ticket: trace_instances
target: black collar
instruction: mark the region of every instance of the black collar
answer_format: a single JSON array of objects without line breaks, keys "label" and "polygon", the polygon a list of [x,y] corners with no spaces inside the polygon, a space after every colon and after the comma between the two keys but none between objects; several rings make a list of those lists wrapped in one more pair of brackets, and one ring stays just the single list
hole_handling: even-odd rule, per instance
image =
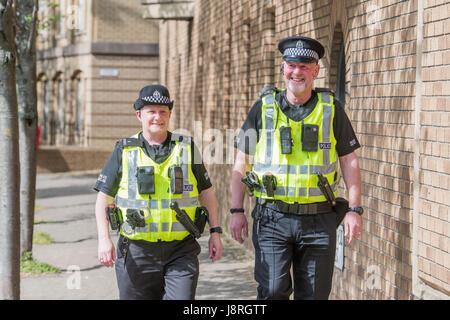
[{"label": "black collar", "polygon": [[280,107],[282,111],[284,111],[292,108],[295,109],[304,107],[308,107],[315,106],[317,102],[317,94],[313,89],[311,96],[305,104],[291,104],[288,100],[286,96],[286,90],[285,90],[280,93]]}]

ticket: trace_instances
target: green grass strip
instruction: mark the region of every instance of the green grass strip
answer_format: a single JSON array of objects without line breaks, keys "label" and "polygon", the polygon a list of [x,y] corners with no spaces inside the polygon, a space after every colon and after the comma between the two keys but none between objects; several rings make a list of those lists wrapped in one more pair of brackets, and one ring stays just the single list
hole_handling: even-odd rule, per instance
[{"label": "green grass strip", "polygon": [[21,259],[20,264],[20,272],[22,273],[36,275],[40,274],[57,273],[61,273],[61,272],[60,268],[55,267],[43,262],[39,262],[33,259],[32,254],[31,252],[26,252]]}]

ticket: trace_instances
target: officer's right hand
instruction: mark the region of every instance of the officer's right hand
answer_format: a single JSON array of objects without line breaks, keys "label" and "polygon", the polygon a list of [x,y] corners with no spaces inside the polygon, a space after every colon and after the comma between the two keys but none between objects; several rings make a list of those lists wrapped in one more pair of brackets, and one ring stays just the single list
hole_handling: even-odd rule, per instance
[{"label": "officer's right hand", "polygon": [[246,239],[248,236],[248,224],[247,219],[244,213],[238,212],[232,214],[230,222],[230,231],[233,239],[237,241],[242,244],[244,240],[242,236],[243,234]]},{"label": "officer's right hand", "polygon": [[101,264],[107,267],[112,267],[114,264],[116,260],[116,253],[114,245],[111,239],[101,239],[103,240],[99,240],[98,249],[98,258]]}]

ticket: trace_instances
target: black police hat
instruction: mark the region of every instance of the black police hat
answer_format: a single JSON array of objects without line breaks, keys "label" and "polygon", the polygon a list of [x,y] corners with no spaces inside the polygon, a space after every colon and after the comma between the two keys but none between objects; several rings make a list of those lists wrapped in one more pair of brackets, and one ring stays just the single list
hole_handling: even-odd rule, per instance
[{"label": "black police hat", "polygon": [[283,59],[288,62],[298,62],[307,63],[316,62],[323,57],[325,50],[323,46],[316,40],[311,38],[300,36],[290,36],[292,37],[285,38],[279,41],[278,47],[279,51],[283,54]]},{"label": "black police hat", "polygon": [[139,96],[137,100],[135,101],[134,106],[134,110],[138,110],[147,105],[167,105],[171,111],[173,105],[173,101],[170,101],[170,95],[168,89],[161,85],[155,84],[146,86],[140,90]]}]

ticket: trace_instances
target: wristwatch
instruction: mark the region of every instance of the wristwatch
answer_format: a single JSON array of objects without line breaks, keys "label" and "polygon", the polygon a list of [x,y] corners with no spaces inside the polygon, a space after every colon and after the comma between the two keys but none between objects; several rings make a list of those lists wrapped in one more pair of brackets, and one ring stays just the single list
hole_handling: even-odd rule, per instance
[{"label": "wristwatch", "polygon": [[210,228],[210,234],[214,233],[215,232],[220,233],[218,234],[222,234],[222,232],[223,232],[221,227],[219,225],[218,227]]},{"label": "wristwatch", "polygon": [[359,207],[349,207],[348,211],[352,211],[357,213],[361,216],[363,214],[364,210],[361,206],[357,206]]}]

